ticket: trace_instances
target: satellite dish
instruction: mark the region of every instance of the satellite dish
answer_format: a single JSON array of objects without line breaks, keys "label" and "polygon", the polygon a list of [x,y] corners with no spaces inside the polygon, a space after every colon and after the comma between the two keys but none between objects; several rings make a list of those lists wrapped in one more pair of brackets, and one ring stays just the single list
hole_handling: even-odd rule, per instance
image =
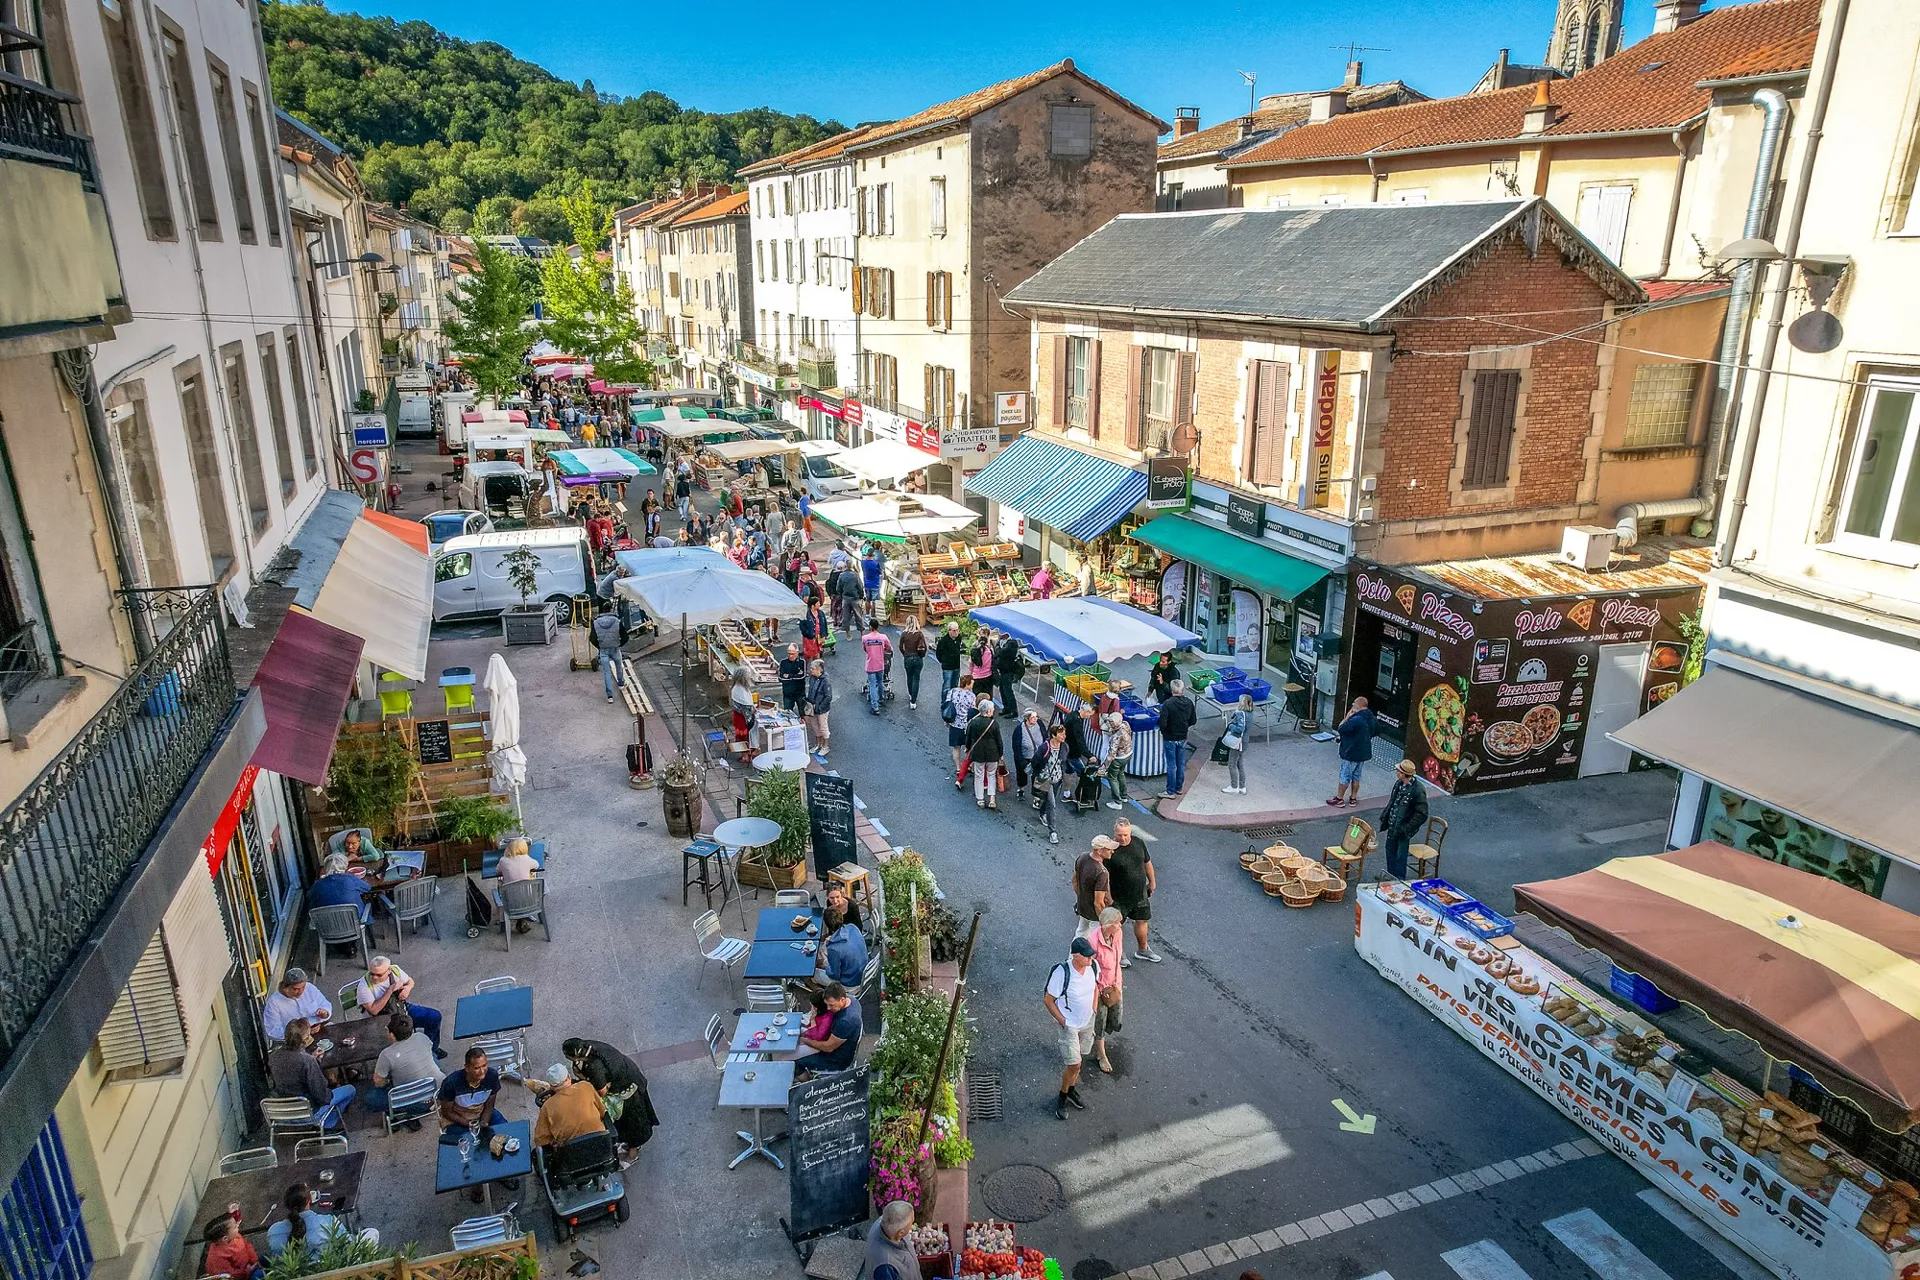
[{"label": "satellite dish", "polygon": [[1191,422],[1178,424],[1171,432],[1170,447],[1173,452],[1182,455],[1191,455],[1197,447],[1199,439],[1197,427]]},{"label": "satellite dish", "polygon": [[1789,327],[1788,338],[1793,347],[1807,353],[1818,354],[1830,352],[1841,343],[1844,328],[1833,314],[1816,309],[1801,316]]}]

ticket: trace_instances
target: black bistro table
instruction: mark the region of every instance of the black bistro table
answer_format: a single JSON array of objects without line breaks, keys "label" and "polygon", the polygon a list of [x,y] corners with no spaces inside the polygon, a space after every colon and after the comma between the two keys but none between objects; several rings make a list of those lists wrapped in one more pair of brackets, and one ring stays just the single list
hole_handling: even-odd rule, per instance
[{"label": "black bistro table", "polygon": [[242,1233],[251,1237],[264,1233],[274,1221],[286,1217],[283,1202],[286,1191],[296,1183],[304,1183],[313,1194],[331,1196],[333,1207],[318,1211],[338,1215],[351,1215],[358,1199],[367,1152],[363,1150],[290,1162],[276,1167],[216,1177],[208,1182],[199,1206],[189,1224],[190,1240],[196,1244],[204,1241],[204,1224],[227,1213],[229,1204],[240,1205]]},{"label": "black bistro table", "polygon": [[506,990],[469,995],[459,998],[456,1004],[453,1037],[459,1039],[487,1036],[530,1027],[533,1022],[533,987],[519,986]]}]

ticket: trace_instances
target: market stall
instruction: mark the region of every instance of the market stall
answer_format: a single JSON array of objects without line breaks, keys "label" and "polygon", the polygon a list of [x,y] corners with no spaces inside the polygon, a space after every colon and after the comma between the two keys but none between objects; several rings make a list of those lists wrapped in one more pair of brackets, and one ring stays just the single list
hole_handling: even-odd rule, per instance
[{"label": "market stall", "polygon": [[548,455],[555,463],[561,483],[568,486],[594,485],[605,482],[625,483],[639,476],[657,474],[652,465],[629,450],[616,448],[558,449]]},{"label": "market stall", "polygon": [[950,539],[942,549],[921,552],[917,564],[930,618],[941,619],[979,607],[1024,601],[1032,590],[1027,573],[1021,564],[1019,545],[1012,542],[970,543]]},{"label": "market stall", "polygon": [[[1887,1280],[1920,1260],[1913,1171],[1899,1163],[1912,1149],[1896,1139],[1920,1116],[1920,918],[1829,882],[1711,843],[1652,857],[1620,858],[1577,876],[1515,887],[1519,906],[1616,961],[1611,991],[1598,991],[1513,937],[1513,922],[1441,880],[1359,886],[1355,949],[1389,979],[1718,1232],[1788,1280]],[[1769,1055],[1766,1078],[1736,1080],[1642,1014],[1672,1007],[1677,996],[1717,1024],[1752,1037]],[[1816,1083],[1803,1104],[1773,1089],[1774,1058],[1791,1065],[1778,1076]]]},{"label": "market stall", "polygon": [[895,440],[877,439],[836,457],[835,462],[858,478],[866,488],[891,488],[896,481],[937,464],[939,458]]}]

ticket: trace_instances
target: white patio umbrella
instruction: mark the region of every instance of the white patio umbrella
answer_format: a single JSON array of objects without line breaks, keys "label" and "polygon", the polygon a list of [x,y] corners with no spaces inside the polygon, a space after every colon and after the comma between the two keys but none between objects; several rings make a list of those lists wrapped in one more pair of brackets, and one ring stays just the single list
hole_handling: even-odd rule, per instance
[{"label": "white patio umbrella", "polygon": [[738,568],[729,562],[723,565],[706,564],[681,571],[626,578],[615,582],[615,591],[637,602],[656,620],[679,616],[682,642],[681,697],[682,712],[681,739],[683,751],[686,743],[686,647],[689,628],[729,620],[800,618],[807,612],[803,600],[780,581],[762,572]]},{"label": "white patio umbrella", "polygon": [[516,816],[524,823],[521,811],[520,791],[527,779],[527,759],[518,744],[520,733],[520,714],[517,680],[501,653],[495,653],[490,658],[482,684],[489,696],[489,724],[492,744],[488,752],[492,773],[491,788],[496,794],[512,794]]}]

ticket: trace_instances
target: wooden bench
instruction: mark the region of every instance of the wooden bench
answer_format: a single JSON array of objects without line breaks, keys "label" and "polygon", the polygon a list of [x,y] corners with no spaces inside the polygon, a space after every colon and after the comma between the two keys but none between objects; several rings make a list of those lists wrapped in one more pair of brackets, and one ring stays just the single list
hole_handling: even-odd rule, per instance
[{"label": "wooden bench", "polygon": [[620,675],[623,681],[618,687],[621,696],[630,714],[638,718],[654,715],[656,711],[641,684],[631,658],[623,656],[620,660]]}]

